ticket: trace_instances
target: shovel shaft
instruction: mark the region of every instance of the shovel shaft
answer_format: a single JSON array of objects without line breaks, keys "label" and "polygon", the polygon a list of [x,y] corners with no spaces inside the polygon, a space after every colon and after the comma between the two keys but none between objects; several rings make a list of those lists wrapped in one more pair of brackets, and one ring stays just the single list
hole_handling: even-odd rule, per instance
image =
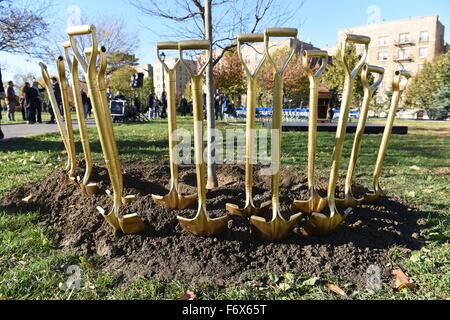
[{"label": "shovel shaft", "polygon": [[394,90],[392,97],[390,108],[386,124],[383,135],[378,154],[374,172],[373,177],[374,186],[377,186],[381,172],[386,153],[392,130],[395,119],[399,101],[400,97],[400,90]]},{"label": "shovel shaft", "polygon": [[316,144],[317,136],[318,100],[318,88],[319,78],[314,78],[311,74],[309,77],[310,84],[309,107],[309,117],[308,140],[308,171],[307,175],[308,179],[308,188],[310,189],[315,186],[315,176],[314,174],[315,170],[315,166]]},{"label": "shovel shaft", "polygon": [[357,127],[351,154],[347,172],[345,183],[345,195],[348,195],[351,191],[351,187],[357,162],[361,144],[366,124],[366,123],[370,101],[373,94],[373,91],[365,87],[363,101],[360,112],[360,116]]},{"label": "shovel shaft", "polygon": [[280,210],[279,195],[280,164],[281,150],[281,140],[282,118],[283,96],[283,78],[277,71],[274,74],[273,109],[272,126],[271,150],[272,150],[272,198],[273,215],[273,219],[275,219]]},{"label": "shovel shaft", "polygon": [[256,101],[256,87],[257,83],[256,78],[251,77],[247,76],[247,105],[246,128],[246,138],[245,171],[245,179],[246,201],[246,206],[252,203],[253,173],[253,151],[255,139],[255,123]]},{"label": "shovel shaft", "polygon": [[205,165],[204,160],[203,123],[202,91],[202,75],[193,75],[192,78],[193,110],[194,116],[194,153],[196,168],[197,184],[198,194],[199,208],[206,208],[206,186]]},{"label": "shovel shaft", "polygon": [[60,89],[62,101],[62,105],[64,112],[64,117],[67,135],[68,153],[69,160],[70,164],[69,175],[71,177],[75,176],[76,166],[76,156],[74,138],[73,128],[68,97],[67,90],[67,81],[65,71],[64,60],[61,56],[57,58],[57,66],[59,78]]},{"label": "shovel shaft", "polygon": [[[75,58],[70,64],[71,72],[71,76],[72,88],[75,105],[76,112],[79,126],[80,138],[83,150],[85,160],[86,164],[86,168],[82,183],[85,185],[88,185],[92,172],[92,168],[93,164],[92,157],[89,140],[84,111],[84,108],[81,97],[81,92],[78,75],[78,60]],[[69,64],[70,59],[67,53],[66,49],[66,60]]]},{"label": "shovel shaft", "polygon": [[[177,130],[176,121],[176,73],[174,69],[170,69],[172,70],[167,70],[169,80],[168,97],[168,123],[169,145],[170,171],[171,173],[171,182],[172,188],[175,188],[178,192],[178,166],[175,161],[175,157],[174,153],[177,143],[175,135],[175,131]],[[164,68],[162,72],[165,72]]]}]

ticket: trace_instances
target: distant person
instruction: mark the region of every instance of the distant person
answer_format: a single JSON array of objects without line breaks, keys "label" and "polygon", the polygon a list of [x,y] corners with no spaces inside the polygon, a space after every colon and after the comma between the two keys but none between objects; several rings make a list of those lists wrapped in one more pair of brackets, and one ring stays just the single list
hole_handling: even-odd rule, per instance
[{"label": "distant person", "polygon": [[41,92],[45,90],[44,88],[38,88],[39,84],[37,81],[33,81],[33,86],[28,89],[27,94],[27,95],[29,102],[28,112],[27,119],[28,124],[32,124],[36,123],[36,119],[39,123],[42,123],[41,115],[42,101],[40,93]]},{"label": "distant person", "polygon": [[117,92],[115,97],[114,95],[114,99],[117,100],[127,100],[126,98],[120,90],[118,91]]},{"label": "distant person", "polygon": [[28,101],[27,94],[29,87],[30,89],[30,84],[29,82],[25,82],[25,83],[21,90],[20,96],[19,103],[21,107],[22,117],[23,121],[27,121],[27,117]]},{"label": "distant person", "polygon": [[106,92],[106,97],[107,95],[108,104],[113,98],[113,94],[110,87],[107,87]]},{"label": "distant person", "polygon": [[161,97],[160,106],[161,104],[161,112],[160,117],[162,118],[166,118],[167,116],[167,96],[165,91],[163,91]]},{"label": "distant person", "polygon": [[[1,67],[0,69],[0,100],[2,100],[6,97],[5,92],[2,79]],[[4,138],[4,135],[1,129],[2,112],[2,108],[0,104],[0,140]]]},{"label": "distant person", "polygon": [[138,94],[135,94],[134,99],[134,106],[137,114],[140,114],[141,112],[141,104]]},{"label": "distant person", "polygon": [[179,103],[179,109],[182,116],[185,117],[187,115],[188,111],[188,103],[184,95],[182,95],[182,96]]},{"label": "distant person", "polygon": [[214,98],[215,116],[215,120],[218,120],[219,116],[223,121],[223,114],[221,108],[223,97],[223,95],[220,89],[219,88],[216,92],[215,98]]},{"label": "distant person", "polygon": [[84,90],[82,88],[81,91],[81,96],[83,108],[84,115],[85,119],[87,119],[89,111],[89,100],[88,96]]},{"label": "distant person", "polygon": [[16,106],[18,105],[18,98],[16,94],[15,95],[14,85],[13,81],[9,81],[6,93],[7,106],[7,110],[8,120],[13,121],[15,121],[15,117],[14,115]]},{"label": "distant person", "polygon": [[155,98],[154,90],[150,90],[148,95],[147,96],[147,107],[150,111],[151,108],[153,108],[153,102]]},{"label": "distant person", "polygon": [[334,116],[334,111],[332,106],[330,105],[328,109],[328,118],[329,120],[333,120]]},{"label": "distant person", "polygon": [[[52,83],[52,90],[53,90],[57,105],[57,107],[61,115],[63,115],[62,100],[61,95],[60,86],[56,77],[51,77]],[[55,123],[55,110],[54,112],[53,107],[50,102],[48,110],[50,115],[50,120],[46,123],[51,124]]]},{"label": "distant person", "polygon": [[228,95],[224,95],[223,97],[223,101],[221,107],[221,114],[223,115],[227,113],[228,115],[229,104],[230,106],[230,101]]}]

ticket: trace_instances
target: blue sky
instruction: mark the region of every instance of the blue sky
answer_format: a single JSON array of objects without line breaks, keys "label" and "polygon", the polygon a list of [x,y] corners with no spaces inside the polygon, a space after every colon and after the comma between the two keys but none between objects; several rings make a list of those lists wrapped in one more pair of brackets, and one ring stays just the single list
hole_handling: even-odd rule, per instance
[{"label": "blue sky", "polygon": [[[344,0],[340,1],[332,0],[306,0],[291,24],[285,27],[298,27],[300,40],[311,42],[317,47],[336,46],[338,29],[355,26],[364,25],[379,12],[380,21],[390,21],[412,17],[436,14],[440,16],[440,21],[447,27],[445,40],[450,43],[450,0]],[[127,21],[129,30],[137,33],[140,40],[140,46],[136,53],[141,63],[151,63],[156,60],[155,49],[155,43],[166,39],[160,38],[156,33],[151,31],[151,27],[158,26],[158,34],[165,33],[160,19],[142,15],[133,7],[129,5],[127,0],[57,0],[55,9],[56,17],[64,31],[66,27],[66,22],[69,18],[70,14],[68,9],[72,6],[78,6],[82,16],[108,15],[118,17]],[[39,70],[37,66],[37,61],[30,61],[24,57],[0,53],[0,63],[3,69],[4,80],[8,80],[14,73],[33,73],[39,76]],[[297,5],[302,0],[285,0]],[[369,8],[375,8],[375,11],[368,12]],[[169,4],[171,0],[166,0]]]}]

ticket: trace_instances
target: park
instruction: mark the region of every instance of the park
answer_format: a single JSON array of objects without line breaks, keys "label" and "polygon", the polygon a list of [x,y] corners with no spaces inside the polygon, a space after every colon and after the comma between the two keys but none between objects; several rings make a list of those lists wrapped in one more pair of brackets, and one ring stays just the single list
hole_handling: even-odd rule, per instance
[{"label": "park", "polygon": [[[321,49],[298,40],[302,28],[258,24],[270,8],[271,2],[257,1],[257,6],[266,5],[251,33],[237,32],[227,48],[220,52],[212,41],[214,1],[204,1],[205,38],[159,39],[152,47],[157,61],[152,64],[153,76],[145,77],[129,56],[118,62],[116,53],[102,43],[103,26],[84,22],[68,26],[56,60],[39,57],[33,87],[48,104],[41,115],[49,125],[29,120],[36,115],[25,110],[23,122],[9,118],[0,126],[5,137],[0,140],[0,299],[163,300],[446,300],[449,293],[449,222],[450,134],[448,85],[450,74],[450,58],[444,47],[436,57],[413,70],[414,56],[405,56],[416,47],[411,37],[402,33],[393,47],[401,53],[394,59],[395,69],[378,53],[378,63],[372,65],[374,34],[343,32],[336,49]],[[7,116],[14,110],[12,81],[5,83]],[[188,306],[186,314],[213,313],[216,309]],[[146,13],[167,19],[167,12],[158,5]],[[418,18],[442,26],[435,16]],[[143,9],[142,5],[130,0],[130,6]],[[89,97],[89,105],[83,101],[83,92]],[[30,110],[32,102],[20,107]],[[114,97],[109,95],[110,91],[121,92]],[[31,89],[24,91],[25,102]],[[425,31],[420,31],[424,43]]]}]

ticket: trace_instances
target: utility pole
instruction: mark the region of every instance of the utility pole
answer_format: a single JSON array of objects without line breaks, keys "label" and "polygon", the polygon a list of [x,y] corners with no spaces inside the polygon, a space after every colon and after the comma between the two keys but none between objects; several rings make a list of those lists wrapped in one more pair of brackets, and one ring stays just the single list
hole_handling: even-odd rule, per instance
[{"label": "utility pole", "polygon": [[[216,163],[215,161],[216,143],[214,105],[214,94],[213,71],[212,60],[206,69],[206,101],[207,123],[207,182],[206,189],[213,189],[219,186],[216,173]],[[212,0],[205,0],[205,38],[210,41],[211,45],[213,41],[212,32],[212,17],[211,4]]]}]

